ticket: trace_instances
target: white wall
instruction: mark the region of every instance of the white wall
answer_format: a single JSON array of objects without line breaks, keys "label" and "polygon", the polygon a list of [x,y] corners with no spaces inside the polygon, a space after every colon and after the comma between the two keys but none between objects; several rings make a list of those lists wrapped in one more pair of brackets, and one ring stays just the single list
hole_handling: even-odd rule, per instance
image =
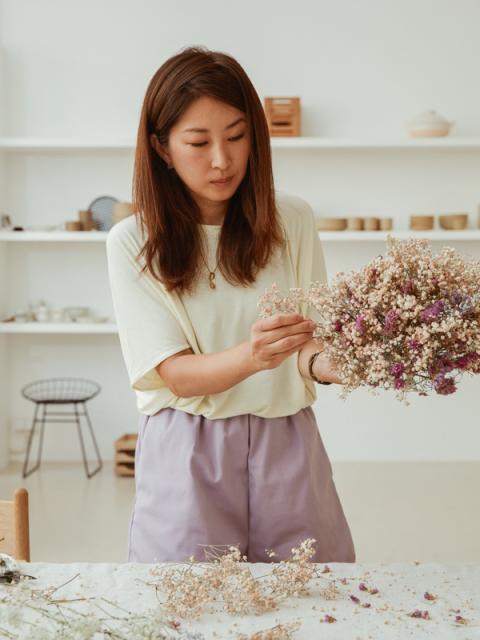
[{"label": "white wall", "polygon": [[[8,382],[9,378],[8,351],[9,345],[7,336],[0,336],[0,469],[8,464],[10,438],[9,433],[10,427]],[[4,135],[6,92],[6,85],[5,60],[0,40],[0,135]],[[6,314],[5,296],[1,294],[7,289],[7,247],[0,247],[0,318]],[[6,179],[6,164],[4,156],[0,152],[0,215],[4,210],[6,195],[5,191]]]},{"label": "white wall", "polygon": [[20,135],[95,135],[100,133],[122,135],[133,133],[147,81],[160,64],[184,45],[201,44],[233,54],[245,68],[260,95],[301,95],[304,108],[304,135],[360,135],[402,133],[401,124],[406,117],[427,108],[437,108],[458,122],[458,134],[478,134],[478,77],[480,4],[475,0],[407,0],[399,3],[391,0],[338,0],[334,2],[297,0],[296,4],[257,0],[234,4],[218,0],[163,2],[156,0],[87,0],[81,3],[47,0],[2,0],[1,40],[7,51],[8,131]]},{"label": "white wall", "polygon": [[[480,136],[479,116],[480,3],[475,0],[410,0],[399,2],[380,0],[322,0],[288,3],[249,1],[237,4],[216,1],[192,2],[125,1],[0,0],[0,42],[5,52],[3,87],[4,135],[51,137],[113,137],[134,139],[142,100],[150,77],[165,60],[186,45],[199,44],[230,53],[243,65],[260,95],[299,95],[302,100],[302,134],[332,137],[404,137],[404,120],[426,109],[435,109],[456,122],[453,135]],[[480,198],[478,151],[277,151],[274,158],[276,186],[307,198],[319,215],[394,216],[396,228],[407,228],[410,213],[471,212],[473,227]],[[477,380],[467,378],[455,397],[414,398],[407,409],[390,396],[375,398],[358,391],[344,402],[337,400],[338,387],[319,387],[315,409],[322,435],[332,460],[421,459],[479,459],[480,433],[477,423]],[[137,415],[115,336],[66,338],[17,336],[8,338],[12,356],[9,394],[13,427],[28,426],[33,408],[19,397],[20,386],[40,375],[92,375],[105,389],[90,407],[105,458],[112,456],[114,437],[137,428]],[[71,218],[97,195],[110,194],[122,199],[130,198],[132,158],[128,152],[97,154],[13,154],[7,158],[0,202],[18,224],[47,224]],[[87,248],[54,248],[47,259],[45,247],[10,247],[21,288],[9,291],[10,305],[22,303],[20,290],[63,304],[90,304],[100,311],[111,312],[101,245]],[[329,275],[362,264],[385,249],[379,244],[324,244]],[[73,426],[48,426],[45,458],[78,458],[80,452]],[[58,258],[64,272],[57,282],[48,281],[49,262]],[[476,243],[453,243],[455,247],[478,255]],[[26,262],[39,265],[29,280]],[[59,444],[53,445],[54,434],[61,434]],[[76,282],[73,289],[64,288],[68,281]],[[82,260],[92,266],[83,273]]]}]

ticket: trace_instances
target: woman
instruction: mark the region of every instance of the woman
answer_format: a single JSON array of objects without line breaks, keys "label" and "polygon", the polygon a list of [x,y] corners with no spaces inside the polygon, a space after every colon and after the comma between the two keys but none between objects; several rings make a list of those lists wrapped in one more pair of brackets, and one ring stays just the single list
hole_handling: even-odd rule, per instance
[{"label": "woman", "polygon": [[133,203],[137,213],[117,224],[108,234],[107,249],[110,283],[123,356],[141,416],[136,452],[136,499],[130,523],[128,561],[145,562],[206,560],[207,545],[238,545],[250,562],[272,562],[267,550],[275,551],[274,560],[286,559],[296,545],[308,537],[316,538],[315,562],[355,562],[355,553],[351,535],[333,482],[331,465],[323,445],[311,405],[317,397],[311,375],[324,384],[340,381],[334,370],[319,352],[311,322],[299,314],[282,314],[259,320],[257,298],[274,282],[285,292],[291,287],[307,287],[312,280],[326,281],[325,264],[312,209],[303,199],[274,190],[268,127],[259,97],[241,66],[229,55],[191,46],[164,62],[150,81],[141,111],[134,170]]}]

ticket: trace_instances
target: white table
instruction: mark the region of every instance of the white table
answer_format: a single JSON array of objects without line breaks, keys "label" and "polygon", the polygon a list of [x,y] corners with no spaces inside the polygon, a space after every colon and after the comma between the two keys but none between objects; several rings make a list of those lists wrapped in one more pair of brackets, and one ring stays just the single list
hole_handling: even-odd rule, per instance
[{"label": "white table", "polygon": [[[300,618],[303,624],[292,636],[299,639],[312,639],[317,638],[351,640],[426,638],[471,640],[480,639],[480,565],[460,563],[441,564],[412,562],[384,564],[339,563],[317,564],[318,573],[328,580],[334,580],[338,590],[337,599],[327,600],[319,595],[328,584],[323,580],[317,578],[310,583],[311,595],[285,601],[277,611],[250,617],[231,616],[220,611],[221,604],[216,606],[216,611],[207,612],[197,621],[182,621],[182,627],[203,633],[205,638],[236,638],[238,633],[247,634]],[[78,577],[55,593],[55,597],[71,598],[104,596],[129,610],[140,612],[158,605],[159,594],[155,594],[155,588],[144,583],[152,581],[151,568],[166,565],[86,563],[56,564],[55,563],[18,563],[22,572],[35,576],[35,588],[46,588],[64,584],[78,573]],[[272,564],[248,564],[254,576],[264,575],[271,570]],[[428,610],[430,619],[408,617],[408,612]],[[456,610],[468,621],[466,625],[455,623]],[[380,593],[373,595],[358,586],[363,582],[369,589],[377,588]],[[90,605],[87,601],[73,604],[85,613]],[[319,622],[327,613],[338,620],[333,623]],[[424,598],[425,591],[438,597],[434,602]],[[360,604],[351,599],[350,594],[359,597]],[[7,585],[0,585],[0,596],[2,590],[12,588]],[[367,608],[360,605],[368,602],[372,605]],[[331,572],[322,573],[326,565]]]}]

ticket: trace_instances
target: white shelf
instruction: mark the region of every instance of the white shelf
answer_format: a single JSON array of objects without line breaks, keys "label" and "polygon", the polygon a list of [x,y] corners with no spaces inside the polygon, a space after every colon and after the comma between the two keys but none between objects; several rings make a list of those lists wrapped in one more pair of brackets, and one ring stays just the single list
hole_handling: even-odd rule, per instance
[{"label": "white shelf", "polygon": [[70,322],[66,323],[14,322],[0,322],[0,334],[95,334],[118,334],[116,323],[95,323],[87,324]]},{"label": "white shelf", "polygon": [[[435,149],[480,149],[480,137],[458,136],[449,136],[437,138],[410,138],[406,135],[399,138],[334,138],[305,136],[295,137],[274,137],[270,139],[272,149],[357,149],[362,150]],[[17,152],[29,152],[110,151],[134,151],[136,144],[133,139],[100,139],[92,140],[65,138],[0,137],[0,151]]]},{"label": "white shelf", "polygon": [[480,149],[480,137],[460,137],[448,136],[441,138],[392,138],[382,139],[378,138],[362,139],[310,137],[271,138],[271,147],[279,149],[349,149],[370,150],[427,149]]},{"label": "white shelf", "polygon": [[455,137],[435,138],[392,138],[382,139],[322,138],[298,138],[272,138],[272,148],[285,149],[373,149],[480,149],[480,138]]},{"label": "white shelf", "polygon": [[104,231],[15,231],[0,231],[0,241],[13,242],[105,242],[108,232]]},{"label": "white shelf", "polygon": [[[347,242],[386,241],[388,234],[400,239],[405,239],[411,237],[418,238],[423,237],[435,241],[457,240],[464,241],[470,241],[480,240],[480,228],[455,231],[439,230],[423,231],[398,230],[386,231],[318,231],[321,241],[343,241]],[[65,231],[43,232],[24,231],[12,232],[0,231],[0,242],[105,242],[109,232],[69,232]]]},{"label": "white shelf", "polygon": [[134,141],[130,139],[118,139],[102,140],[100,139],[92,140],[69,138],[62,139],[58,138],[0,137],[0,150],[16,152],[33,151],[43,152],[54,151],[113,151],[122,150],[133,151],[135,147]]},{"label": "white shelf", "polygon": [[377,241],[386,242],[387,236],[390,235],[395,238],[401,239],[416,238],[425,238],[432,241],[453,241],[457,240],[464,241],[475,241],[480,240],[480,229],[452,231],[442,230],[418,231],[403,230],[381,231],[319,231],[319,236],[322,242],[327,242],[331,241],[338,242],[366,242]]}]

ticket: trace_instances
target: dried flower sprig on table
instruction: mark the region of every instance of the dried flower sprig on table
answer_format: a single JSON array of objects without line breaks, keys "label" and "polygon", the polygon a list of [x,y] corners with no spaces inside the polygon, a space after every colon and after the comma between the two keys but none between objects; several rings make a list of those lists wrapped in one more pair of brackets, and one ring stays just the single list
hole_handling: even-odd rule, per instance
[{"label": "dried flower sprig on table", "polygon": [[273,627],[255,632],[249,635],[241,633],[238,635],[236,640],[289,640],[294,637],[295,632],[301,627],[301,620],[296,620],[296,621],[284,623],[279,623]]},{"label": "dried flower sprig on table", "polygon": [[[162,603],[168,612],[182,618],[198,618],[209,604],[219,601],[223,604],[223,610],[232,615],[261,614],[278,608],[281,602],[287,598],[308,594],[307,584],[314,576],[318,577],[317,568],[311,560],[315,552],[315,539],[309,538],[293,549],[289,559],[275,563],[271,572],[265,576],[254,577],[238,546],[226,545],[226,549],[221,546],[207,545],[206,556],[211,561],[204,563],[195,562],[193,555],[189,558],[189,562],[178,567],[160,567],[152,569],[152,574],[161,578],[156,585],[160,591],[166,595],[166,600]],[[332,579],[322,578],[330,583]],[[270,556],[276,555],[271,551]]]},{"label": "dried flower sprig on table", "polygon": [[352,390],[363,386],[376,396],[380,388],[397,390],[396,398],[408,405],[407,393],[412,392],[425,397],[430,390],[444,396],[455,392],[462,373],[476,374],[480,372],[480,261],[473,259],[468,260],[451,247],[444,247],[439,254],[433,255],[427,239],[411,239],[402,241],[387,235],[387,255],[380,255],[357,271],[337,273],[331,286],[318,282],[311,283],[307,293],[300,288],[291,288],[287,295],[282,295],[275,283],[258,299],[259,317],[268,317],[276,313],[296,313],[302,303],[315,308],[319,315],[313,337],[323,344],[326,356],[342,381],[341,399],[345,399]]}]

